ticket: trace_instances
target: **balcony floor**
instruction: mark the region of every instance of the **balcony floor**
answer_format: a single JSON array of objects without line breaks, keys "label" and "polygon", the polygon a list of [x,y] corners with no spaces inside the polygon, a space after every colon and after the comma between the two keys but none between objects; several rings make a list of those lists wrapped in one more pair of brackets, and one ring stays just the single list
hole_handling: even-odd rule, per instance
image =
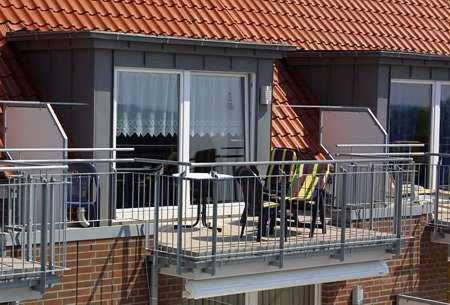
[{"label": "balcony floor", "polygon": [[23,278],[29,276],[36,276],[36,274],[40,272],[41,265],[37,262],[31,262],[21,259],[5,256],[0,258],[0,280],[11,278]]},{"label": "balcony floor", "polygon": [[[217,247],[216,252],[218,256],[229,257],[235,256],[240,258],[251,256],[261,256],[261,255],[279,252],[280,246],[280,230],[277,225],[274,236],[263,237],[259,243],[256,239],[256,220],[249,219],[243,238],[239,237],[241,228],[236,217],[233,218],[223,218],[219,220],[218,227],[222,228],[222,232],[217,232]],[[314,237],[309,237],[310,231],[309,226],[305,226],[299,227],[289,227],[287,239],[284,242],[284,248],[286,252],[313,252],[323,248],[335,249],[340,246],[342,231],[340,227],[327,225],[325,234],[323,234],[321,226],[315,229]],[[194,260],[199,260],[206,259],[211,256],[213,243],[212,230],[205,227],[197,227],[193,228],[183,228],[182,233],[182,239],[181,254]],[[356,228],[345,228],[345,235],[347,246],[362,244],[364,245],[393,242],[395,235],[372,230]],[[159,228],[159,248],[161,253],[172,254],[176,254],[177,244],[177,231],[174,227],[175,223],[168,222]]]}]

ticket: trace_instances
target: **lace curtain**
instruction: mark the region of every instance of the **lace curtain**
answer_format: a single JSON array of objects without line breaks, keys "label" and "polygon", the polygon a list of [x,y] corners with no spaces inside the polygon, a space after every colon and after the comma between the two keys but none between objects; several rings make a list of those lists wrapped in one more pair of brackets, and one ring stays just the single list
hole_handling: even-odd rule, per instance
[{"label": "lace curtain", "polygon": [[202,136],[207,135],[211,136],[218,135],[223,136],[230,135],[236,137],[243,137],[244,129],[244,121],[243,112],[244,102],[243,77],[206,75],[193,75],[191,78],[191,93],[190,132],[191,136]]},{"label": "lace curtain", "polygon": [[[139,136],[156,136],[160,135],[165,136],[178,134],[179,118],[178,114],[180,101],[180,78],[178,74],[168,73],[128,72],[122,71],[118,73],[117,120],[117,134],[128,136],[135,134]],[[243,137],[244,131],[244,85],[243,78],[231,76],[199,75],[194,74],[191,78],[190,115],[190,136],[222,136],[229,135],[237,137]]]},{"label": "lace curtain", "polygon": [[141,136],[149,135],[153,136],[164,135],[162,136],[174,135],[178,133],[178,123],[179,93],[179,74],[159,73],[133,72],[118,72],[117,120],[117,133],[120,135],[130,136],[134,134]]}]

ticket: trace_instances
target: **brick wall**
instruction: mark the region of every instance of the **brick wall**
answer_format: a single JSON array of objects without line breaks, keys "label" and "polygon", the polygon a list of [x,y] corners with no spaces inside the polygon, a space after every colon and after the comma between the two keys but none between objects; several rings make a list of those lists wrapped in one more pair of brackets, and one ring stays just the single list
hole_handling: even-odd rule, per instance
[{"label": "brick wall", "polygon": [[[73,304],[148,304],[150,291],[145,258],[148,254],[144,247],[144,238],[122,238],[75,242],[68,243],[68,265],[71,269],[62,275],[62,282],[47,291],[43,299],[25,303],[30,304],[66,305]],[[412,238],[406,242],[400,255],[389,261],[390,274],[384,277],[329,283],[322,285],[322,297],[323,305],[344,305],[351,304],[351,290],[356,285],[362,285],[364,290],[365,304],[378,305],[393,305],[397,294],[403,293],[441,301],[447,301],[448,282],[449,277],[447,269],[447,246],[431,243],[430,239],[431,233],[430,229],[426,227],[426,221],[425,217],[408,220],[402,227],[408,231]],[[182,280],[161,275],[159,281],[159,305],[182,305]],[[390,221],[380,222],[376,225],[390,227]]]},{"label": "brick wall", "polygon": [[[61,283],[48,290],[43,299],[34,301],[26,302],[27,305],[42,304],[50,305],[89,304],[132,304],[136,305],[149,303],[149,285],[145,260],[147,253],[144,247],[144,238],[118,238],[100,240],[73,242],[68,244],[67,262],[70,269],[63,274]],[[160,276],[160,305],[181,304],[181,287],[182,283],[179,279]]]},{"label": "brick wall", "polygon": [[[382,277],[322,284],[322,305],[346,305],[351,304],[352,298],[352,288],[357,285],[361,285],[364,290],[364,304],[379,305],[391,305],[395,304],[395,297],[399,294],[407,294],[439,301],[447,302],[447,294],[449,278],[447,270],[447,257],[448,253],[446,245],[441,245],[430,242],[431,232],[430,228],[426,226],[427,221],[425,217],[418,217],[404,221],[402,228],[408,232],[411,237],[404,245],[400,254],[388,262],[389,270],[389,275]],[[379,225],[384,226],[387,222],[381,221]]]}]

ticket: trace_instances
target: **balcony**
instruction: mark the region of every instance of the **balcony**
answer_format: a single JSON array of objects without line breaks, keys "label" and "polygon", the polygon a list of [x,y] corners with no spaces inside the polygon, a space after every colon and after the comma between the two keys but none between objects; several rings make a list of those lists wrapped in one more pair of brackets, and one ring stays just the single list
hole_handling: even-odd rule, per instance
[{"label": "balcony", "polygon": [[59,281],[59,276],[65,269],[65,243],[64,239],[66,227],[65,220],[60,216],[64,213],[59,207],[58,200],[63,193],[64,185],[63,181],[42,174],[42,172],[56,172],[64,170],[66,166],[17,166],[13,168],[9,166],[0,168],[2,175],[0,186],[0,299],[4,302],[19,301],[40,298],[48,287]]},{"label": "balcony", "polygon": [[[28,208],[36,215],[31,226],[24,221],[6,222],[2,232],[16,231],[10,247],[19,247],[19,256],[10,256],[11,265],[19,260],[23,262],[13,282],[19,281],[19,274],[27,273],[31,277],[46,274],[45,281],[64,270],[65,234],[78,230],[137,224],[144,229],[154,269],[164,274],[185,278],[187,297],[199,298],[243,292],[234,290],[233,281],[244,281],[247,285],[238,285],[241,290],[258,282],[258,290],[265,283],[269,289],[382,275],[388,272],[385,262],[399,251],[403,240],[409,238],[406,221],[423,213],[423,203],[411,199],[410,180],[417,175],[417,166],[411,159],[401,158],[318,161],[280,161],[197,163],[139,159],[94,159],[16,160],[3,162],[17,167],[25,163],[38,163],[42,166],[64,166],[63,171],[45,170],[27,184],[26,175],[19,176],[21,180],[6,184],[9,188],[22,185],[15,193],[27,193],[27,187],[34,190],[32,198],[20,194],[20,202],[36,202]],[[20,256],[29,249],[28,237],[39,236],[32,244],[37,249],[35,257]],[[36,206],[50,209],[54,214],[40,213]],[[27,214],[21,214],[12,219],[27,220]],[[36,229],[36,235],[28,234],[28,227]],[[154,271],[153,285],[158,281]],[[2,194],[9,194],[11,189],[6,189]],[[35,267],[28,272],[30,262]]]}]

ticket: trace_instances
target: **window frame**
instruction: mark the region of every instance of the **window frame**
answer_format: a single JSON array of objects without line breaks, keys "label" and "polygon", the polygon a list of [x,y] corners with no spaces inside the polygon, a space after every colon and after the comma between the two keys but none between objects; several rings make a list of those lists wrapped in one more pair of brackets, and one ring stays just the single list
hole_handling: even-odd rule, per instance
[{"label": "window frame", "polygon": [[[192,74],[197,75],[205,75],[228,76],[243,77],[245,86],[244,89],[244,113],[245,161],[252,160],[256,148],[254,144],[256,136],[256,74],[252,72],[217,71],[201,70],[164,69],[141,67],[137,67],[115,66],[113,76],[113,101],[112,126],[113,130],[112,135],[112,147],[117,148],[117,123],[118,73],[123,72],[159,73],[178,74],[180,78],[179,86],[179,90],[178,141],[178,161],[183,162],[189,162],[190,158],[189,141],[190,143],[190,100],[191,78]],[[230,204],[224,203],[219,210],[219,214],[240,213],[240,208],[235,204]],[[188,196],[183,195],[183,211],[190,214],[198,207],[191,204]],[[178,206],[159,207],[164,210],[167,217],[176,218],[178,213]],[[133,214],[132,208],[120,209],[122,215],[127,214]],[[145,209],[150,212],[150,219],[154,216],[154,208],[150,207]],[[186,187],[183,194],[187,194],[189,190]],[[115,150],[112,157],[116,158]],[[115,162],[112,169],[116,169]]]},{"label": "window frame", "polygon": [[[390,91],[393,83],[404,84],[431,85],[432,90],[431,99],[431,115],[430,122],[429,147],[430,147],[429,152],[432,153],[440,153],[440,123],[441,117],[440,112],[441,96],[442,86],[446,86],[450,85],[450,81],[432,80],[408,79],[404,79],[392,78],[390,82]],[[439,160],[439,156],[429,156],[428,163],[430,167],[430,171],[434,171],[433,170],[432,164],[437,164]],[[436,182],[435,175],[430,174],[428,182],[429,186],[434,189],[436,186]],[[390,138],[390,112],[391,96],[389,92],[388,115],[388,132]]]}]

